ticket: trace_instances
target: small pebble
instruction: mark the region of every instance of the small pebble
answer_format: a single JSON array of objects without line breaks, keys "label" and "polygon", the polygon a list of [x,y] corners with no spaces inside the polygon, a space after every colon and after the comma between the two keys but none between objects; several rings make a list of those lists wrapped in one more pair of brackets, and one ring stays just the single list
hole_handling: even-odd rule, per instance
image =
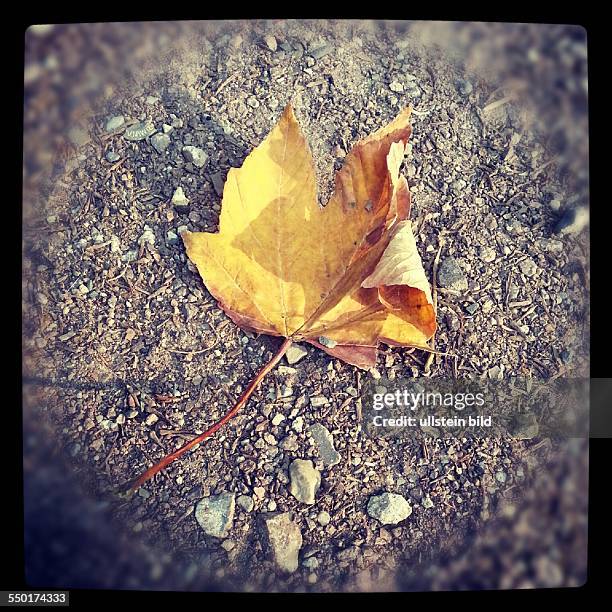
[{"label": "small pebble", "polygon": [[196,506],[195,511],[195,517],[197,522],[207,535],[219,538],[225,538],[233,523],[235,504],[235,497],[233,492],[222,492],[222,493],[203,498]]},{"label": "small pebble", "polygon": [[182,187],[180,186],[176,188],[171,201],[173,205],[179,207],[188,206],[189,200],[185,195]]},{"label": "small pebble", "polygon": [[468,289],[468,282],[462,269],[455,257],[449,256],[442,261],[438,270],[438,283],[440,287],[460,291],[464,291]]},{"label": "small pebble", "polygon": [[299,563],[299,552],[302,546],[303,541],[299,527],[291,518],[289,513],[284,513],[263,518],[265,534],[268,546],[272,557],[278,569],[284,573],[291,573],[297,570]]},{"label": "small pebble", "polygon": [[300,502],[311,505],[315,503],[315,496],[321,484],[321,475],[319,471],[314,468],[312,461],[308,460],[296,459],[291,463],[289,471],[291,480],[290,489],[290,493]]},{"label": "small pebble", "polygon": [[272,421],[272,425],[277,426],[285,420],[285,416],[281,413],[277,413],[273,418]]},{"label": "small pebble", "polygon": [[479,256],[482,261],[486,263],[492,263],[496,258],[496,254],[495,250],[490,247],[485,246],[480,248],[479,252]]},{"label": "small pebble", "polygon": [[119,116],[114,116],[108,119],[105,125],[105,129],[108,133],[116,130],[122,127],[125,123],[125,117],[121,115],[117,115]]},{"label": "small pebble", "polygon": [[333,46],[328,44],[324,45],[316,48],[309,52],[309,55],[315,59],[320,59],[333,51]]},{"label": "small pebble", "polygon": [[286,350],[285,357],[288,364],[292,365],[299,362],[302,359],[308,354],[307,350],[299,344],[293,344]]},{"label": "small pebble", "polygon": [[194,166],[201,168],[205,165],[208,159],[207,153],[202,149],[197,147],[191,146],[183,146],[182,152],[184,156],[187,161],[193,163]]},{"label": "small pebble", "polygon": [[412,508],[402,495],[386,492],[382,494],[370,497],[367,507],[367,511],[369,515],[384,524],[396,524],[408,518],[412,513]]},{"label": "small pebble", "polygon": [[538,269],[536,263],[531,258],[527,258],[520,262],[520,269],[522,273],[526,276],[531,277],[535,275]]},{"label": "small pebble", "polygon": [[268,49],[273,52],[277,51],[278,46],[277,41],[274,35],[270,34],[269,34],[264,37],[264,41]]},{"label": "small pebble", "polygon": [[157,423],[159,419],[157,415],[153,413],[152,413],[147,416],[145,420],[145,424],[148,426],[152,426]]},{"label": "small pebble", "polygon": [[151,137],[151,144],[154,148],[159,154],[163,154],[166,150],[170,144],[170,138],[167,134],[163,133],[158,133]]},{"label": "small pebble", "polygon": [[333,436],[326,427],[319,423],[316,423],[310,426],[309,431],[314,440],[317,445],[319,453],[324,465],[328,467],[334,466],[340,462],[341,458],[340,454],[335,450],[334,445]]},{"label": "small pebble", "polygon": [[248,495],[240,495],[236,500],[236,504],[246,512],[251,512],[254,506],[254,503],[252,497]]},{"label": "small pebble", "polygon": [[471,82],[460,78],[457,82],[457,88],[460,94],[464,96],[468,96],[473,90],[473,86]]}]

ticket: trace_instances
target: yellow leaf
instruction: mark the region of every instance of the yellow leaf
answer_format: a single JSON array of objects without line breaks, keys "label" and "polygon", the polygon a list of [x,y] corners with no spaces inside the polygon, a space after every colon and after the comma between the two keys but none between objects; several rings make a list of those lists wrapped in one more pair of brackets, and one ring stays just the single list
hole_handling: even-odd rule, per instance
[{"label": "yellow leaf", "polygon": [[401,346],[424,346],[437,327],[429,288],[409,222],[410,196],[407,182],[399,173],[410,128],[409,123],[410,109],[403,110],[394,121],[355,145],[335,179],[335,193],[325,207],[318,206],[312,157],[290,105],[272,132],[245,160],[240,169],[230,169],[224,189],[219,233],[182,233],[187,251],[209,290],[229,316],[244,329],[286,337],[278,351],[247,386],[234,406],[219,421],[148,469],[129,486],[132,491],[213,434],[238,413],[269,371],[277,364],[293,341],[306,341],[347,362],[364,368],[375,364],[378,342]]},{"label": "yellow leaf", "polygon": [[406,179],[398,174],[410,130],[410,109],[403,110],[393,122],[356,144],[335,178],[335,193],[324,208],[317,203],[313,158],[290,105],[272,132],[245,160],[240,169],[230,168],[224,189],[219,233],[182,233],[187,251],[209,290],[229,316],[239,325],[248,330],[309,342],[350,363],[365,367],[375,364],[377,343],[405,346],[424,346],[435,330],[435,318],[429,289],[409,223],[410,195]]}]

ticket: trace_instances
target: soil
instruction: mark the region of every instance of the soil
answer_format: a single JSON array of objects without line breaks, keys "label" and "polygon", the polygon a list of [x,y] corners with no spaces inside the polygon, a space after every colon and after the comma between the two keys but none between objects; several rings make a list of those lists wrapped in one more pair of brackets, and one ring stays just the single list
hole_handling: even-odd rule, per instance
[{"label": "soil", "polygon": [[[515,547],[478,573],[481,587],[571,586],[585,581],[586,444],[553,444],[545,439],[387,439],[367,437],[360,423],[361,393],[367,377],[531,377],[588,376],[589,231],[559,231],[559,221],[588,204],[585,37],[578,27],[526,25],[276,21],[71,25],[28,31],[26,49],[23,273],[26,512],[34,525],[53,525],[49,512],[64,516],[57,540],[67,550],[86,532],[93,545],[77,548],[81,563],[68,564],[69,554],[44,550],[32,535],[30,574],[45,584],[124,588],[328,591],[466,587],[464,560],[505,540]],[[175,463],[127,500],[116,489],[221,417],[278,347],[280,340],[243,332],[224,315],[185,256],[180,231],[216,231],[224,178],[265,136],[291,101],[315,157],[321,204],[328,200],[335,171],[353,143],[389,122],[407,104],[414,106],[410,147],[403,169],[411,185],[415,234],[428,278],[432,279],[435,256],[455,258],[467,282],[467,291],[438,286],[437,358],[417,350],[382,347],[375,371],[363,372],[308,346],[306,358],[271,371],[242,413],[213,438]],[[261,515],[289,511],[303,536],[299,568],[288,576],[277,571],[261,532]],[[227,539],[209,538],[195,520],[194,507],[201,498],[225,491],[253,497],[253,510],[238,509]],[[289,492],[289,463],[296,458],[311,459],[323,476],[314,506],[299,503]],[[385,490],[403,495],[414,509],[407,521],[386,528],[366,513],[368,498]],[[145,120],[171,127],[169,148],[160,154],[149,140],[127,141],[124,127]],[[325,467],[307,428],[317,422],[331,431],[341,462]],[[202,148],[209,158],[202,169],[187,161],[181,150],[186,144]],[[546,503],[548,530],[520,531]],[[186,207],[174,206],[171,197],[180,185],[190,202]],[[127,124],[109,133],[105,123],[120,114]],[[321,510],[330,513],[329,525],[317,521]],[[55,554],[62,563],[37,562]]]}]

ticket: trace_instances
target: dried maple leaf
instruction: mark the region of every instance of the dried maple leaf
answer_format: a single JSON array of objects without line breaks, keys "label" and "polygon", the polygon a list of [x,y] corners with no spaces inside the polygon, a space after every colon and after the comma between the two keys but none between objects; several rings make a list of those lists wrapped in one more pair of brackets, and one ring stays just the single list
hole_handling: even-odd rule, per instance
[{"label": "dried maple leaf", "polygon": [[409,123],[410,107],[399,114],[393,122],[356,144],[335,178],[335,192],[325,207],[318,206],[313,158],[290,105],[272,132],[245,160],[241,168],[230,168],[224,188],[219,233],[182,233],[187,252],[209,290],[229,317],[243,329],[286,338],[279,351],[249,386],[233,409],[217,424],[143,474],[133,486],[137,487],[163,467],[216,431],[242,407],[264,376],[279,361],[293,341],[306,341],[336,357],[362,368],[375,365],[378,343],[426,348],[426,342],[435,333],[436,321],[430,291],[408,218],[410,210],[410,192],[405,178],[398,173],[411,130]]}]

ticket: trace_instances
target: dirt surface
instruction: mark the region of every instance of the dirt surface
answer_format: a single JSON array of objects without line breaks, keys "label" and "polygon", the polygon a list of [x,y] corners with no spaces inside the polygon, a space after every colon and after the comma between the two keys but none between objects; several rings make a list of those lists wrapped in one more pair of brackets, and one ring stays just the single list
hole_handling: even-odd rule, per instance
[{"label": "dirt surface", "polygon": [[[528,562],[512,563],[521,570],[491,570],[488,586],[562,586],[584,580],[585,490],[570,504],[567,491],[581,488],[580,468],[586,461],[584,444],[557,456],[558,471],[530,502],[539,469],[556,449],[542,440],[371,439],[360,428],[361,390],[366,377],[552,377],[588,375],[588,231],[578,226],[588,199],[586,108],[586,49],[582,30],[559,26],[428,24],[263,22],[62,26],[27,33],[24,205],[24,361],[26,434],[54,440],[47,452],[64,458],[76,472],[83,517],[103,512],[96,529],[117,534],[112,546],[147,550],[151,563],[128,563],[129,571],[113,572],[100,561],[85,579],[66,568],[63,580],[112,587],[255,590],[367,590],[387,588],[462,588],[451,562],[471,546],[487,546],[487,525],[523,516],[521,509],[498,516],[498,507],[532,508],[565,499],[575,520],[554,541],[527,539]],[[280,340],[242,332],[221,312],[186,257],[180,232],[216,230],[224,178],[267,134],[288,102],[292,102],[316,160],[321,203],[329,198],[334,172],[353,143],[390,121],[407,104],[414,106],[410,147],[403,169],[411,185],[415,234],[429,279],[439,250],[437,349],[446,354],[429,361],[427,353],[382,347],[376,371],[364,373],[309,347],[300,362],[275,368],[233,423],[126,500],[115,494],[117,487],[219,419],[278,347]],[[303,537],[297,571],[280,573],[272,558],[261,521],[278,512],[290,512]],[[252,498],[250,511],[239,505],[226,538],[207,536],[193,515],[199,500],[224,492]],[[289,466],[295,458],[311,459],[323,478],[313,506],[301,503],[290,494]],[[368,499],[384,491],[403,495],[413,513],[398,525],[385,526],[367,514]],[[308,428],[318,422],[331,432],[340,462],[325,466]],[[125,129],[146,119],[170,140],[161,154],[148,139],[128,141]],[[38,477],[28,496],[33,517],[46,512],[38,499],[50,486]],[[201,169],[185,158],[183,146],[201,147],[208,159]],[[174,206],[172,196],[180,185],[189,200],[188,206]],[[31,469],[48,459],[30,445]],[[442,558],[452,565],[447,574],[431,571]],[[123,115],[125,124],[108,131],[107,120]],[[433,43],[443,33],[450,42],[444,49]],[[89,509],[90,499],[102,500],[100,509]],[[424,569],[410,579],[405,567]]]}]

